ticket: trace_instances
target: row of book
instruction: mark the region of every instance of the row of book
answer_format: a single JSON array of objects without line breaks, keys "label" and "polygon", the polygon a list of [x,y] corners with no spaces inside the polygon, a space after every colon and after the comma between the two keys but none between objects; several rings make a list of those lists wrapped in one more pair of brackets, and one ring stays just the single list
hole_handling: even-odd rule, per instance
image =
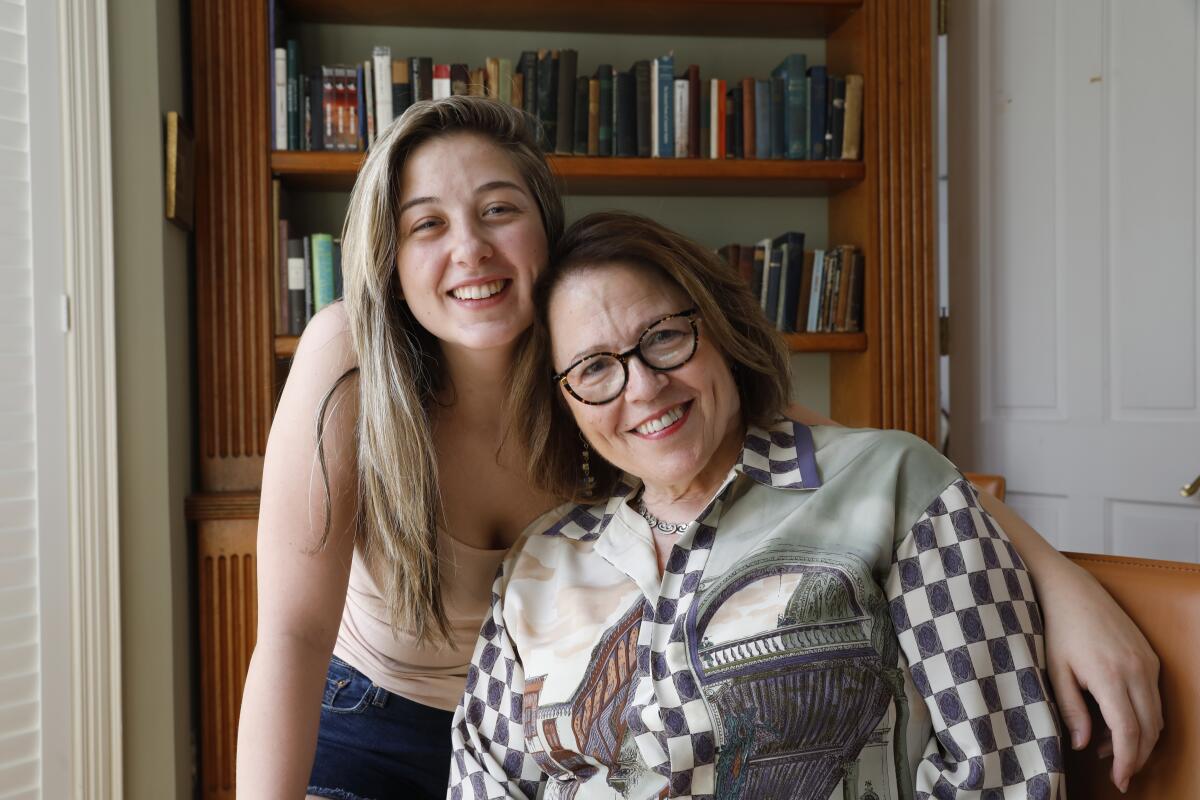
[{"label": "row of book", "polygon": [[574,49],[524,51],[517,60],[489,57],[483,67],[471,69],[467,64],[435,64],[430,57],[393,58],[389,47],[375,46],[372,57],[356,65],[323,66],[308,73],[301,69],[298,41],[288,40],[285,47],[275,48],[273,125],[276,150],[365,150],[412,102],[460,94],[487,96],[525,110],[536,120],[543,149],[554,154],[627,157],[852,160],[860,158],[863,96],[862,75],[832,76],[824,65],[808,66],[805,54],[790,54],[765,78],[701,80],[699,66],[692,64],[677,74],[673,54],[635,62],[627,71],[602,63],[591,76],[577,75],[578,53]]},{"label": "row of book", "polygon": [[287,219],[280,219],[278,225],[278,240],[276,248],[279,263],[276,278],[276,334],[298,336],[315,313],[342,296],[341,241],[326,232],[296,237],[291,230]]},{"label": "row of book", "polygon": [[804,250],[804,233],[788,232],[773,238],[766,238],[752,245],[730,244],[719,248],[718,253],[745,278],[767,317],[782,332],[858,332],[862,330],[864,269],[863,253],[852,245],[841,245],[825,249]]}]

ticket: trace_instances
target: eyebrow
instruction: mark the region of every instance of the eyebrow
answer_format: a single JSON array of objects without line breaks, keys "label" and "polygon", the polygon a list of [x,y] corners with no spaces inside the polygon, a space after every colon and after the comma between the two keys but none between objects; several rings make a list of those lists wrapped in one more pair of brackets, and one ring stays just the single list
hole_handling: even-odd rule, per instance
[{"label": "eyebrow", "polygon": [[[512,189],[524,193],[524,190],[517,184],[513,182],[505,180],[497,180],[483,184],[476,188],[475,193],[480,194],[489,191],[505,188]],[[411,199],[403,203],[400,207],[399,212],[401,215],[410,208],[417,205],[427,203],[436,202],[438,198],[434,196],[424,196]]]}]

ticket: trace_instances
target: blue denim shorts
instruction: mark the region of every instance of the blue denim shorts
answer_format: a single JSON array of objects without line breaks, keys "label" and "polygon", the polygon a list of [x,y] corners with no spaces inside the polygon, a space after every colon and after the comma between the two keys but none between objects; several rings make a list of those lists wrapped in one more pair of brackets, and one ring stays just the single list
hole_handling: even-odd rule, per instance
[{"label": "blue denim shorts", "polygon": [[451,713],[412,701],[377,686],[350,665],[335,657],[330,661],[322,704],[316,753],[307,794],[342,800],[408,800],[414,798],[445,798],[449,775]]}]

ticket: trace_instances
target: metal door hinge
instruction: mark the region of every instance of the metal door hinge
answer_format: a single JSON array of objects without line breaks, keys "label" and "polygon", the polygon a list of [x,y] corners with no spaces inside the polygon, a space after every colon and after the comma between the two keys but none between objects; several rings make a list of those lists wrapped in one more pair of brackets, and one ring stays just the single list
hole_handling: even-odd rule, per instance
[{"label": "metal door hinge", "polygon": [[948,34],[948,0],[937,0],[937,34],[940,36]]}]

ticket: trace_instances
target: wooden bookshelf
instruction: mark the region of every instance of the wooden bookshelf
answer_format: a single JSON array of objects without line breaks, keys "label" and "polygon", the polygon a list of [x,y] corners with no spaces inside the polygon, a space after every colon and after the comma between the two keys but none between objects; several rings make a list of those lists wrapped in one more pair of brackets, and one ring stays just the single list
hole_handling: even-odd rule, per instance
[{"label": "wooden bookshelf", "polygon": [[[810,232],[817,241],[854,243],[865,255],[863,333],[788,335],[791,351],[829,353],[831,416],[847,425],[903,428],[928,439],[937,435],[932,121],[932,5],[926,0],[610,0],[597,4],[546,0],[427,2],[423,0],[282,0],[287,22],[328,26],[334,39],[344,25],[727,37],[824,39],[825,62],[834,74],[858,73],[864,76],[862,162],[550,157],[569,194],[714,197],[811,197],[823,202],[827,228]],[[200,658],[200,779],[204,800],[232,798],[237,709],[246,664],[254,643],[254,512],[273,405],[298,338],[274,336],[274,280],[271,182],[277,176],[293,202],[327,205],[330,198],[304,197],[307,191],[348,191],[363,160],[361,153],[271,152],[267,0],[191,0],[193,127],[195,131],[198,486],[187,510],[196,545]]]},{"label": "wooden bookshelf", "polygon": [[[563,179],[567,193],[588,195],[729,196],[829,196],[861,182],[867,173],[864,164],[858,161],[739,160],[549,156],[552,169]],[[357,152],[318,152],[274,151],[270,157],[271,171],[291,188],[313,190],[350,190],[365,155]]]},{"label": "wooden bookshelf", "polygon": [[503,4],[482,0],[458,0],[452,3],[439,3],[426,0],[286,0],[288,18],[303,22],[477,29],[692,35],[744,37],[825,38],[844,24],[849,17],[863,6],[863,0],[608,0],[595,4],[550,0],[507,0]]},{"label": "wooden bookshelf", "polygon": [[[783,335],[790,350],[795,353],[846,352],[865,352],[867,348],[867,338],[865,333],[795,333]],[[290,358],[294,355],[300,338],[296,336],[276,336],[274,340],[274,355],[278,358]]]}]

